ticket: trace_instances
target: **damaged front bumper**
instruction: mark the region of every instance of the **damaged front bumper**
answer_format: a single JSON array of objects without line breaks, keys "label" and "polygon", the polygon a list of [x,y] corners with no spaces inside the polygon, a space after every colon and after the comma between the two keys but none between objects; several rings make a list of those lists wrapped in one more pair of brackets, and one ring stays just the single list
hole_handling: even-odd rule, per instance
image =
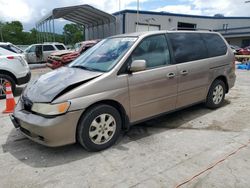
[{"label": "damaged front bumper", "polygon": [[10,116],[12,122],[14,126],[20,130],[25,136],[34,141],[47,146],[53,147],[71,144],[76,142],[76,132],[78,121],[80,117],[84,110],[79,110],[67,113],[63,115],[51,117],[44,117],[25,110],[22,106],[22,102],[19,101],[15,109],[14,114]]}]

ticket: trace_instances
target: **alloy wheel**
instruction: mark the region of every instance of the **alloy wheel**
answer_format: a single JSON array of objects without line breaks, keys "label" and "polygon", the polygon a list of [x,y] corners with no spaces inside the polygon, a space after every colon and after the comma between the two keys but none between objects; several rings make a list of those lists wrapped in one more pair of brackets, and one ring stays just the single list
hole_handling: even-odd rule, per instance
[{"label": "alloy wheel", "polygon": [[218,85],[214,88],[213,93],[213,100],[214,104],[218,104],[222,101],[224,92],[223,89],[224,88],[220,85]]},{"label": "alloy wheel", "polygon": [[89,136],[92,142],[98,145],[107,143],[113,136],[116,130],[116,123],[115,119],[112,115],[108,114],[102,114],[98,116],[92,121],[92,122],[89,128]]}]

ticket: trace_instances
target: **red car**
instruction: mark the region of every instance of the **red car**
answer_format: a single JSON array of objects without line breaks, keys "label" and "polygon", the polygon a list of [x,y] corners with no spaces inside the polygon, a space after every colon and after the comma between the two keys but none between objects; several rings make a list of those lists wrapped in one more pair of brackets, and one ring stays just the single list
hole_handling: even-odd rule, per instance
[{"label": "red car", "polygon": [[48,58],[46,65],[52,69],[55,69],[65,65],[71,62],[81,55],[84,52],[88,49],[90,48],[99,42],[101,40],[92,40],[90,41],[86,41],[78,43],[75,44],[75,50],[64,50],[66,51],[52,53]]},{"label": "red car", "polygon": [[248,46],[246,47],[241,49],[236,53],[239,55],[250,55],[250,46]]}]

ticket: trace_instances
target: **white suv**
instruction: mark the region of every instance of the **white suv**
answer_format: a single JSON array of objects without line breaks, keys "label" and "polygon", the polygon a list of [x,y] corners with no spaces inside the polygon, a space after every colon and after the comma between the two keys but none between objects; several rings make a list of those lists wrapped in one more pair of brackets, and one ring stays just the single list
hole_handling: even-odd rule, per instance
[{"label": "white suv", "polygon": [[23,50],[11,43],[7,42],[0,42],[0,47],[10,51],[18,54],[22,54],[23,52]]},{"label": "white suv", "polygon": [[60,43],[44,43],[42,44],[34,44],[28,47],[25,51],[25,56],[28,63],[42,63],[47,61],[49,55],[53,52],[58,51],[65,50],[67,49],[64,44]]},{"label": "white suv", "polygon": [[6,82],[10,82],[12,87],[12,91],[14,92],[16,87],[16,85],[21,85],[26,83],[29,82],[31,75],[29,67],[25,59],[23,54],[17,54],[5,49],[0,47],[0,98],[5,98],[5,94],[6,90],[5,86]]}]

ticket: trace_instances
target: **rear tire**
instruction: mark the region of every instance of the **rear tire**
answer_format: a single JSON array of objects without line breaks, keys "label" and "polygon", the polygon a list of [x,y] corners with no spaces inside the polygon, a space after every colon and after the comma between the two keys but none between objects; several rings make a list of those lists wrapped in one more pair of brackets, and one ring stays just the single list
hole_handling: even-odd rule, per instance
[{"label": "rear tire", "polygon": [[78,141],[83,147],[89,151],[98,151],[103,150],[113,145],[119,137],[121,131],[121,127],[122,123],[120,114],[119,114],[118,110],[111,106],[102,104],[103,105],[100,105],[94,106],[85,112],[80,119],[78,124],[76,136]]},{"label": "rear tire", "polygon": [[209,92],[207,96],[206,105],[209,108],[214,109],[222,106],[225,96],[226,87],[224,82],[221,80],[215,80],[210,87]]},{"label": "rear tire", "polygon": [[13,94],[15,92],[16,86],[15,81],[11,78],[13,77],[7,76],[9,75],[0,74],[0,99],[2,99],[6,98],[6,93],[5,95],[6,90],[5,85],[8,81],[11,85]]}]

